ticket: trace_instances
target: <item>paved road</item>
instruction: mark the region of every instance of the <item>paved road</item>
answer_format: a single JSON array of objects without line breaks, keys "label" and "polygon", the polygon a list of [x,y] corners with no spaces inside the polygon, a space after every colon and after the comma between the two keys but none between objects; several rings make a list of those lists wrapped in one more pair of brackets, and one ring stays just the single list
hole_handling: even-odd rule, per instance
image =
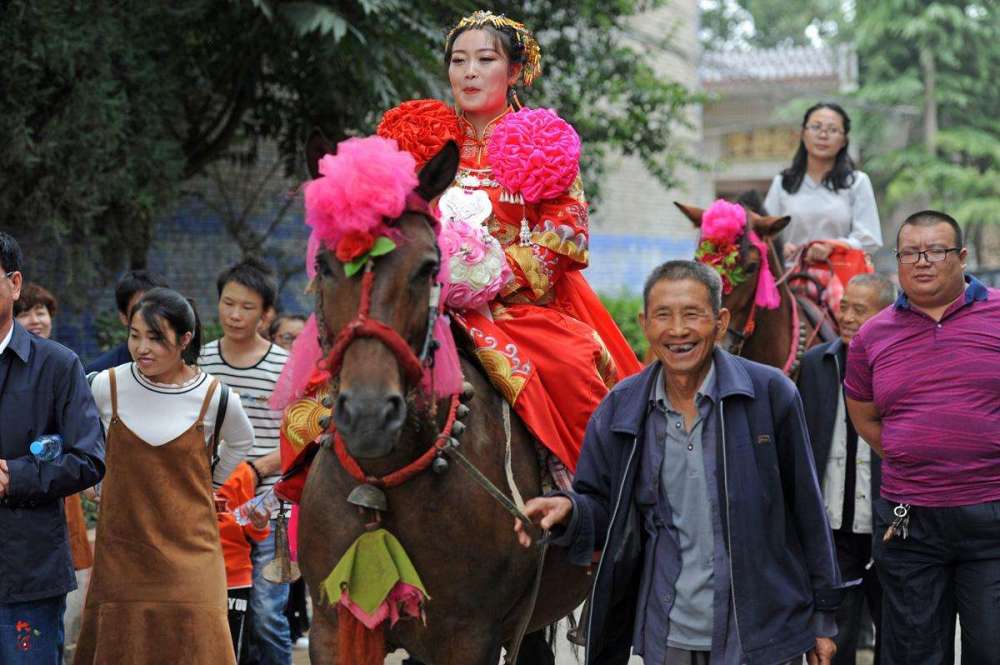
[{"label": "paved road", "polygon": [[[577,660],[568,644],[563,642],[560,646],[557,652],[557,656],[556,665],[581,665],[582,661],[582,651],[580,654],[580,660]],[[294,652],[293,665],[308,665],[309,663],[307,652],[303,650],[298,650]],[[385,661],[385,665],[401,665],[405,653],[400,650],[396,653],[389,656]],[[857,665],[872,665],[873,660],[871,651],[863,651],[858,654]],[[634,657],[630,660],[629,665],[642,665],[642,661],[639,657]]]}]

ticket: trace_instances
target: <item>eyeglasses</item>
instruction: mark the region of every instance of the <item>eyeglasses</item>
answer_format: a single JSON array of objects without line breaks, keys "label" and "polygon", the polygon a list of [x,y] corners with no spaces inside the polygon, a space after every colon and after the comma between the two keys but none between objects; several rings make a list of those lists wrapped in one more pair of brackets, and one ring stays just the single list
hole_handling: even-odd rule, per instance
[{"label": "eyeglasses", "polygon": [[831,136],[840,136],[845,134],[844,130],[835,126],[825,126],[815,123],[804,126],[806,130],[814,134],[820,134],[825,133]]},{"label": "eyeglasses", "polygon": [[907,250],[896,252],[897,261],[901,264],[917,264],[922,256],[930,263],[940,262],[946,259],[949,252],[960,252],[962,248],[935,248],[923,251]]},{"label": "eyeglasses", "polygon": [[8,279],[11,279],[14,274],[18,272],[19,271],[12,271],[4,273],[4,277]]}]

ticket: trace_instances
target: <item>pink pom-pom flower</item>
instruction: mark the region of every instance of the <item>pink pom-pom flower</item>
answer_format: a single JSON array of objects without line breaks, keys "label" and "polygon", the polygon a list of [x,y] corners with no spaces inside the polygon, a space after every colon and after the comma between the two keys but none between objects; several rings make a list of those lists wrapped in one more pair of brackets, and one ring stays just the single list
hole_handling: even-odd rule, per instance
[{"label": "pink pom-pom flower", "polygon": [[478,308],[494,299],[506,283],[512,279],[513,275],[500,244],[484,227],[459,220],[452,220],[444,225],[439,238],[439,244],[448,269],[449,275],[445,296],[445,303],[449,308],[458,310]]},{"label": "pink pom-pom flower", "polygon": [[320,177],[305,185],[306,223],[312,227],[315,235],[328,249],[336,251],[341,240],[350,234],[366,233],[372,236],[391,236],[392,232],[382,220],[396,218],[404,211],[408,194],[418,185],[414,158],[407,152],[399,150],[396,141],[376,136],[362,138],[352,138],[339,143],[335,155],[325,155],[319,162]]},{"label": "pink pom-pom flower", "polygon": [[726,244],[735,243],[744,233],[746,226],[746,211],[741,205],[718,199],[702,214],[701,235],[703,239],[711,240],[717,244]]},{"label": "pink pom-pom flower", "polygon": [[535,203],[562,195],[568,190],[579,173],[580,139],[573,127],[550,109],[522,109],[518,112],[508,114],[493,131],[488,146],[488,157],[494,178],[508,191],[520,193],[528,203]]}]

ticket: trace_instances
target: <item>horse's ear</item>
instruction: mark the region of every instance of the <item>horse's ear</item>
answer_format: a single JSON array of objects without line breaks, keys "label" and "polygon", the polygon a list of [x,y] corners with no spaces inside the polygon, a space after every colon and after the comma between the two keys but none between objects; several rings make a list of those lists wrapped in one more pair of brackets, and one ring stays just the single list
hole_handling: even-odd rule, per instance
[{"label": "horse's ear", "polygon": [[700,228],[702,223],[702,218],[704,211],[704,209],[692,206],[689,206],[675,201],[674,204],[686,217],[688,217],[696,228]]},{"label": "horse's ear", "polygon": [[305,148],[305,152],[307,167],[311,178],[315,179],[320,176],[318,168],[320,160],[324,155],[336,153],[336,147],[330,143],[320,129],[314,128],[310,133],[306,142]]},{"label": "horse's ear", "polygon": [[453,183],[459,164],[459,150],[457,144],[450,139],[433,158],[429,160],[420,171],[418,176],[419,184],[416,191],[424,200],[429,202],[442,193]]},{"label": "horse's ear", "polygon": [[755,232],[762,238],[770,236],[775,236],[783,230],[791,220],[791,216],[765,216],[759,215],[748,209],[749,218]]}]

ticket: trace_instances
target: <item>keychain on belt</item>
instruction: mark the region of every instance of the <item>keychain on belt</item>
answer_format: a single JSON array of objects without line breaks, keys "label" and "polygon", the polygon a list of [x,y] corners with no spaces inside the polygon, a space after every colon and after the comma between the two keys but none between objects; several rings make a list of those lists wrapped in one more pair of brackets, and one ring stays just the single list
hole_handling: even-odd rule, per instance
[{"label": "keychain on belt", "polygon": [[887,543],[893,538],[897,536],[904,540],[908,537],[908,528],[910,516],[910,504],[906,504],[900,503],[894,507],[893,512],[894,516],[894,520],[887,529],[883,537],[883,542]]}]

